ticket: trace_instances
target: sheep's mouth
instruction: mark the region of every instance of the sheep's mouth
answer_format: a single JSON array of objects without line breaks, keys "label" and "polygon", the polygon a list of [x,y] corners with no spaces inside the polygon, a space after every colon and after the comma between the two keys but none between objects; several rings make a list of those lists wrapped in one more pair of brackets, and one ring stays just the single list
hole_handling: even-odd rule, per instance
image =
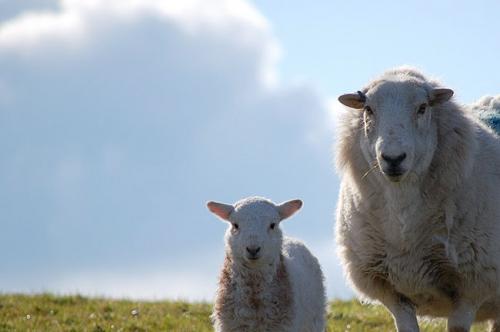
[{"label": "sheep's mouth", "polygon": [[388,179],[392,182],[400,182],[404,177],[406,172],[399,168],[387,168],[389,169],[384,169],[382,172],[386,177]]},{"label": "sheep's mouth", "polygon": [[261,257],[258,255],[248,255],[246,256],[247,260],[252,261],[256,261]]}]

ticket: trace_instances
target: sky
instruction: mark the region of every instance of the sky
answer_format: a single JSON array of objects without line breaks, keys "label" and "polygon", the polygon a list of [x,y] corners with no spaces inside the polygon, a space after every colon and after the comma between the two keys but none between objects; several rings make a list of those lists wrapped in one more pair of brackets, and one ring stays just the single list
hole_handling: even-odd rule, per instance
[{"label": "sky", "polygon": [[204,203],[210,199],[230,203],[254,194],[280,202],[298,197],[305,202],[301,212],[281,225],[286,234],[303,239],[324,266],[329,298],[348,298],[354,296],[336,259],[333,228],[339,180],[333,165],[336,117],[342,110],[335,98],[342,93],[355,91],[385,69],[404,64],[416,66],[455,90],[457,100],[467,104],[484,95],[500,93],[500,35],[496,15],[500,10],[498,1],[380,2],[289,1],[283,9],[283,1],[209,0],[155,1],[151,0],[74,0],[0,1],[0,205],[0,249],[3,257],[0,269],[0,292],[47,292],[144,299],[165,299],[212,300],[224,254],[223,234],[227,226],[208,212]]}]

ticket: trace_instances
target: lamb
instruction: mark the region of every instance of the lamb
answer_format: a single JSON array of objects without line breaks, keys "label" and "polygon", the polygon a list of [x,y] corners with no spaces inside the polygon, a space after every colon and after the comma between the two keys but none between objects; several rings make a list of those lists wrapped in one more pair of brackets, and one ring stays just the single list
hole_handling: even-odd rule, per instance
[{"label": "lamb", "polygon": [[448,332],[469,331],[473,322],[487,320],[491,321],[491,331],[500,331],[500,137],[482,122],[472,108],[459,105],[452,98],[453,90],[442,87],[438,81],[429,79],[415,69],[402,67],[387,72],[358,92],[340,96],[339,101],[347,107],[341,119],[337,149],[337,167],[341,175],[341,186],[337,208],[336,237],[338,252],[346,275],[363,300],[381,302],[392,315],[398,331],[419,331],[416,315],[447,318]]},{"label": "lamb", "polygon": [[323,275],[318,261],[300,241],[283,236],[280,226],[281,221],[291,216],[302,207],[302,200],[293,200],[276,205],[269,200],[258,197],[251,197],[239,201],[233,205],[214,202],[207,202],[208,209],[229,224],[225,237],[226,250],[224,263],[220,277],[212,318],[215,330],[221,332],[236,331],[240,332],[249,331],[308,331],[312,332],[325,330],[325,317],[326,301]]}]

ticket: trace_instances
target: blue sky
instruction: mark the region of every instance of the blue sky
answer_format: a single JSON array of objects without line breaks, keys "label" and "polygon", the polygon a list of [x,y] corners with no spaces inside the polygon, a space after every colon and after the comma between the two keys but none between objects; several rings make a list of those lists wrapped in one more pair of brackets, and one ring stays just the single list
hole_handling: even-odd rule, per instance
[{"label": "blue sky", "polygon": [[282,226],[288,234],[304,239],[319,258],[326,271],[329,297],[352,297],[334,253],[333,232],[335,207],[339,182],[333,166],[335,115],[340,110],[335,96],[355,90],[386,68],[411,63],[440,78],[456,91],[458,101],[471,102],[486,94],[500,93],[500,33],[495,15],[500,9],[498,2],[454,2],[424,3],[420,1],[390,3],[318,1],[313,4],[290,0],[284,9],[282,1],[203,0],[175,1],[132,0],[46,1],[0,2],[0,149],[4,155],[0,164],[0,220],[2,227],[0,250],[5,254],[0,273],[0,291],[79,293],[114,297],[212,299],[222,258],[224,225],[205,209],[206,200],[232,202],[250,195],[262,195],[278,202],[297,197],[305,201],[302,211]]},{"label": "blue sky", "polygon": [[270,21],[274,32],[283,48],[283,56],[278,66],[282,75],[288,80],[307,80],[316,84],[327,96],[335,96],[350,88],[354,89],[388,68],[403,64],[415,65],[430,74],[440,78],[455,89],[461,102],[471,102],[485,94],[498,94],[500,69],[495,64],[500,54],[500,30],[497,23],[500,3],[493,0],[471,2],[462,0],[424,1],[359,1],[354,3],[347,1],[316,1],[312,3],[298,0],[287,1],[285,9],[281,1],[258,0],[254,2],[263,15]]}]

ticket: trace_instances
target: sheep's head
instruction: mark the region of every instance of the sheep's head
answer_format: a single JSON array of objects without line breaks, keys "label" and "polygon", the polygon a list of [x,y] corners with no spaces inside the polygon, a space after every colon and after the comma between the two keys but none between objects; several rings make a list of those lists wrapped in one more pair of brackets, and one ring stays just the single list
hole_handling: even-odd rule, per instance
[{"label": "sheep's head", "polygon": [[281,251],[283,234],[279,226],[281,221],[291,216],[302,207],[302,201],[298,200],[293,200],[277,205],[266,199],[255,197],[251,197],[239,201],[233,205],[214,202],[207,202],[208,209],[223,220],[230,223],[225,235],[226,249],[233,259],[238,261],[248,266],[256,266],[273,263],[279,258]]},{"label": "sheep's head", "polygon": [[432,160],[437,144],[437,126],[432,113],[438,111],[439,105],[449,100],[453,94],[452,90],[444,88],[437,88],[433,83],[428,81],[420,74],[414,71],[402,70],[397,70],[386,74],[363,89],[354,94],[346,94],[339,97],[341,103],[360,112],[364,129],[360,144],[364,157],[368,164],[368,169],[378,168],[385,178],[393,182],[403,181],[410,173],[418,177],[426,171]]}]

